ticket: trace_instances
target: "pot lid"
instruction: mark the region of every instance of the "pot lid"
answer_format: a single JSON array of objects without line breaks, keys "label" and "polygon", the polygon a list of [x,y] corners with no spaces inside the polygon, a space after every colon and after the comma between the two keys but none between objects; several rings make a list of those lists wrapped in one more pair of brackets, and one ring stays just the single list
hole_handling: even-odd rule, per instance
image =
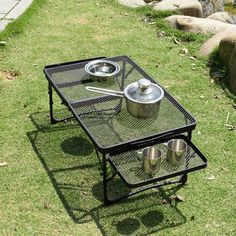
[{"label": "pot lid", "polygon": [[134,102],[145,103],[154,103],[162,99],[164,95],[164,93],[163,89],[156,84],[151,83],[149,80],[145,79],[141,79],[137,82],[133,83],[126,87],[124,93],[127,98],[134,101]]}]

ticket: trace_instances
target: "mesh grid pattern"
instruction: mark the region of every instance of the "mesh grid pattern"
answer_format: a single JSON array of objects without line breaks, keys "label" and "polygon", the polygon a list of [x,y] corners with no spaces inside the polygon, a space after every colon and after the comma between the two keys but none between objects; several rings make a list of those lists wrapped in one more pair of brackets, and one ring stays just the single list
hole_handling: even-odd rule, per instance
[{"label": "mesh grid pattern", "polygon": [[129,84],[137,81],[142,78],[148,79],[155,83],[155,81],[149,76],[129,58],[125,56],[121,56],[108,59],[117,62],[121,69],[112,82],[97,82],[92,80],[89,75],[85,72],[84,67],[89,62],[76,62],[66,65],[50,67],[45,70],[48,78],[55,88],[72,108],[77,117],[94,140],[101,148],[106,148],[131,141],[134,141],[151,136],[158,135],[172,130],[187,127],[194,130],[195,124],[195,120],[188,112],[165,91],[165,95],[161,102],[159,114],[153,118],[147,119],[139,119],[132,116],[127,112],[125,98],[120,98],[96,93],[85,90],[85,86],[92,86],[121,91]]},{"label": "mesh grid pattern", "polygon": [[141,159],[143,158],[141,154],[142,150],[140,149],[122,153],[108,157],[114,166],[119,172],[124,179],[126,183],[132,186],[143,184],[148,181],[153,180],[158,181],[159,178],[165,179],[171,175],[176,175],[174,176],[180,175],[183,171],[188,172],[192,171],[196,168],[200,169],[206,167],[206,160],[205,160],[195,152],[195,151],[189,144],[184,157],[184,163],[180,166],[175,166],[170,164],[166,159],[167,147],[163,144],[156,144],[154,146],[160,149],[163,154],[161,163],[161,167],[158,173],[153,176],[148,175],[144,172]]}]

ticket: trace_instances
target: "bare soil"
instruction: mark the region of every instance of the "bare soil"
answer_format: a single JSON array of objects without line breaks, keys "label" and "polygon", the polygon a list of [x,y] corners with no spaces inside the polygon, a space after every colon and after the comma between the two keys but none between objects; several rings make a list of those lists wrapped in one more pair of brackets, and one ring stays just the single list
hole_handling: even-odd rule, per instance
[{"label": "bare soil", "polygon": [[7,70],[0,70],[0,78],[1,78],[5,80],[11,81],[16,79],[18,75],[18,73],[16,72],[11,71]]}]

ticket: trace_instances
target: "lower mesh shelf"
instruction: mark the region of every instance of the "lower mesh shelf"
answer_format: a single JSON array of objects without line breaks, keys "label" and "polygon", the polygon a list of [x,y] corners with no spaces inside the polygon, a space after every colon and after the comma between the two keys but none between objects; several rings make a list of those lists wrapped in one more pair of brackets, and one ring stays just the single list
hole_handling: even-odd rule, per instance
[{"label": "lower mesh shelf", "polygon": [[166,160],[166,156],[167,148],[163,143],[158,143],[152,146],[158,147],[164,154],[161,161],[161,167],[159,171],[154,175],[150,176],[143,170],[140,153],[141,150],[134,150],[122,153],[117,154],[112,156],[109,156],[109,160],[114,169],[118,172],[119,175],[126,184],[127,186],[132,187],[137,187],[154,182],[163,180],[174,177],[190,172],[205,168],[207,165],[207,160],[204,156],[198,149],[187,137],[183,135],[179,135],[174,138],[180,138],[184,140],[188,145],[184,158],[184,163],[180,166],[175,166],[171,164]]}]

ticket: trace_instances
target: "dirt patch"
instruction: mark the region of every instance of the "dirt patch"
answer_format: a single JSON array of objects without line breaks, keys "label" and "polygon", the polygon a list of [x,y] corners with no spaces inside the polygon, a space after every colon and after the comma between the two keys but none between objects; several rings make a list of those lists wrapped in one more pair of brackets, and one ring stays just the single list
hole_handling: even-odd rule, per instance
[{"label": "dirt patch", "polygon": [[82,25],[87,25],[91,24],[93,18],[91,17],[93,16],[89,17],[87,15],[83,14],[78,17],[70,17],[66,19],[65,18],[65,22],[68,24],[72,24],[75,25],[73,24],[84,26]]},{"label": "dirt patch", "polygon": [[16,79],[18,75],[18,73],[16,72],[11,71],[7,70],[0,70],[0,78],[4,79],[5,80],[12,81]]},{"label": "dirt patch", "polygon": [[82,17],[78,18],[74,18],[69,21],[73,24],[80,25],[86,25],[90,23],[91,22],[87,19]]}]

